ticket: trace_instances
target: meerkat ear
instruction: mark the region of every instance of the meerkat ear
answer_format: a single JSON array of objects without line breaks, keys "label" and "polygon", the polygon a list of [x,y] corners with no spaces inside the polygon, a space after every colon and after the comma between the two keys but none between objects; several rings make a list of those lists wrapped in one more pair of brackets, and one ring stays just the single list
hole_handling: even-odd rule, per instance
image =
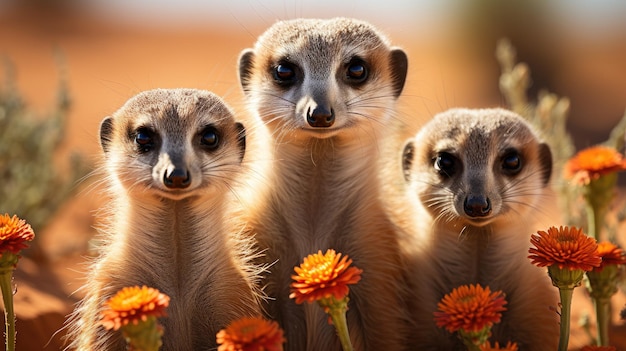
[{"label": "meerkat ear", "polygon": [[538,153],[540,164],[541,169],[540,170],[542,174],[543,178],[542,179],[546,186],[549,182],[551,177],[553,166],[552,155],[551,150],[548,144],[544,143],[540,143]]},{"label": "meerkat ear", "polygon": [[245,127],[240,123],[238,122],[234,124],[238,133],[237,134],[238,145],[240,149],[240,161],[242,161],[244,157],[245,153],[246,145],[246,132]]},{"label": "meerkat ear", "polygon": [[402,165],[404,178],[407,183],[410,179],[411,166],[412,166],[414,158],[414,145],[412,141],[408,141],[405,145],[402,154]]},{"label": "meerkat ear", "polygon": [[113,121],[111,117],[107,115],[102,121],[100,125],[99,131],[100,139],[100,144],[104,152],[108,152],[110,143],[112,138],[113,128]]},{"label": "meerkat ear", "polygon": [[244,93],[248,93],[249,89],[248,88],[250,84],[250,79],[252,74],[254,57],[254,53],[252,49],[246,49],[241,52],[238,60],[239,64],[238,70],[239,76],[240,84],[243,89]]},{"label": "meerkat ear", "polygon": [[391,65],[392,83],[395,97],[399,97],[404,87],[407,75],[408,67],[408,59],[406,54],[401,48],[395,48],[391,50],[390,60]]}]

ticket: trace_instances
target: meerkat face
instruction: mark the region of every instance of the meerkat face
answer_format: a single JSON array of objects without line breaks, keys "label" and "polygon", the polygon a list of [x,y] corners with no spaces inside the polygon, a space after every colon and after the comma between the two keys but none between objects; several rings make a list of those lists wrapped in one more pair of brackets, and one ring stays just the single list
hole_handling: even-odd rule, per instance
[{"label": "meerkat face", "polygon": [[459,225],[482,226],[498,221],[522,220],[529,210],[537,207],[551,174],[552,166],[551,152],[547,144],[541,143],[524,120],[512,112],[500,109],[470,110],[454,109],[435,116],[418,134],[415,139],[408,142],[404,148],[403,167],[409,188],[437,220]]},{"label": "meerkat face", "polygon": [[403,89],[407,72],[407,56],[401,49],[390,47],[386,39],[372,26],[364,22],[343,18],[326,20],[300,19],[275,23],[261,36],[253,49],[244,50],[240,56],[239,65],[240,83],[253,109],[257,111],[264,122],[274,130],[293,136],[326,138],[348,131],[354,132],[363,131],[365,122],[377,127],[382,123],[381,116],[388,116],[393,104]]},{"label": "meerkat face", "polygon": [[245,149],[245,132],[242,125],[234,121],[233,114],[220,98],[210,92],[191,89],[158,89],[141,93],[131,99],[119,110],[102,121],[100,129],[100,138],[106,161],[106,167],[128,193],[141,196],[152,195],[176,200],[199,194],[199,190],[208,192],[217,187],[228,184],[240,165]]}]

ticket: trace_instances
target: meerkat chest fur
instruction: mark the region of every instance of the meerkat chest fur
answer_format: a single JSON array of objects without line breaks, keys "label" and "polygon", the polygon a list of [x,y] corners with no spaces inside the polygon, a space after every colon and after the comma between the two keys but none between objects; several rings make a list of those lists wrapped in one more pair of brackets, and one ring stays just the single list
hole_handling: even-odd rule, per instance
[{"label": "meerkat chest fur", "polygon": [[[261,35],[253,48],[242,52],[239,62],[240,81],[251,110],[267,127],[273,138],[274,166],[270,176],[272,189],[268,204],[251,216],[260,242],[266,247],[268,257],[278,262],[272,269],[275,302],[270,304],[271,316],[278,319],[290,337],[287,347],[291,350],[332,350],[341,348],[332,330],[326,327],[326,318],[321,314],[312,315],[313,308],[305,313],[288,298],[290,275],[305,255],[332,248],[350,256],[368,275],[351,291],[355,296],[351,307],[355,338],[359,349],[397,349],[402,348],[400,319],[404,315],[396,300],[398,282],[391,267],[398,268],[395,238],[388,222],[378,202],[377,149],[378,138],[395,115],[395,103],[404,86],[407,70],[407,55],[399,48],[392,47],[384,36],[369,23],[345,18],[327,20],[301,19],[277,22]],[[385,274],[388,285],[377,283]]]},{"label": "meerkat chest fur", "polygon": [[274,194],[275,206],[279,206],[281,215],[292,220],[289,224],[290,237],[286,239],[305,246],[298,253],[304,256],[316,247],[327,247],[333,244],[333,239],[344,233],[350,232],[350,224],[361,211],[363,206],[376,201],[376,179],[371,165],[375,163],[376,150],[369,147],[352,147],[345,145],[341,147],[332,139],[316,140],[309,145],[292,147],[284,144],[277,153],[275,176],[277,190]]},{"label": "meerkat chest fur", "polygon": [[[202,272],[207,272],[208,267],[226,258],[230,259],[229,255],[219,254],[218,249],[226,253],[235,252],[232,241],[227,233],[238,229],[228,224],[227,213],[223,208],[225,204],[213,199],[184,199],[180,200],[160,199],[148,205],[145,200],[138,201],[120,194],[115,201],[115,213],[111,216],[118,221],[112,221],[111,236],[107,250],[120,252],[119,255],[111,256],[109,260],[119,259],[124,260],[127,256],[132,257],[131,265],[148,281],[161,286],[173,298],[178,298],[180,302],[187,301],[185,294],[192,293],[201,287],[202,279],[194,279]],[[115,215],[118,211],[124,213],[123,216]]]}]

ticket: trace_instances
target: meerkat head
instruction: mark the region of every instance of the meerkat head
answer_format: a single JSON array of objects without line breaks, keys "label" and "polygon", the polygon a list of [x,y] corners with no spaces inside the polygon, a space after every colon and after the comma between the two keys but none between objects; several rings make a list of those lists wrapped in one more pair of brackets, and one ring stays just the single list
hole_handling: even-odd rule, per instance
[{"label": "meerkat head", "polygon": [[407,56],[401,49],[390,46],[387,39],[371,25],[365,22],[344,18],[326,20],[300,19],[279,22],[270,27],[258,40],[253,49],[245,49],[239,57],[239,76],[241,85],[251,106],[271,129],[287,132],[291,135],[300,135],[318,138],[327,138],[345,131],[363,130],[363,121],[382,123],[381,119],[388,115],[395,101],[403,89],[407,73]]},{"label": "meerkat head", "polygon": [[227,181],[232,178],[235,168],[240,165],[245,151],[245,132],[243,126],[235,121],[231,110],[221,99],[211,92],[192,89],[159,89],[143,92],[132,98],[110,117],[106,117],[100,124],[100,142],[105,155],[105,165],[110,174],[127,192],[141,196],[153,195],[176,200],[199,194],[199,190],[207,192],[221,185],[227,185]]},{"label": "meerkat head", "polygon": [[501,220],[509,221],[516,216],[523,220],[525,214],[538,206],[552,172],[552,156],[548,145],[540,141],[529,125],[519,116],[512,112],[501,109],[470,110],[466,109],[453,109],[437,115],[423,127],[414,139],[407,142],[403,154],[403,170],[410,189],[437,220],[460,225],[482,226]]}]

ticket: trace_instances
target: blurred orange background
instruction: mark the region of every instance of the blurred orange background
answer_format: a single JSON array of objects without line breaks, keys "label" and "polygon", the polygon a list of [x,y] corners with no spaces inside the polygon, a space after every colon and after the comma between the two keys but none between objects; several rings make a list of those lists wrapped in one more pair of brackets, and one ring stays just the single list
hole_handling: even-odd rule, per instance
[{"label": "blurred orange background", "polygon": [[[59,155],[61,168],[71,152],[79,151],[95,163],[100,155],[97,133],[100,120],[117,109],[129,98],[140,91],[155,88],[193,87],[211,90],[222,96],[239,112],[245,111],[236,73],[237,58],[242,49],[252,46],[257,36],[277,20],[305,17],[353,17],[369,21],[387,34],[393,44],[406,49],[410,67],[406,88],[400,100],[400,114],[416,128],[436,113],[451,107],[462,106],[475,108],[506,105],[498,90],[499,67],[494,55],[497,40],[507,36],[517,49],[518,60],[529,63],[533,80],[531,100],[541,88],[571,99],[569,127],[578,149],[603,141],[626,110],[626,2],[618,0],[500,1],[495,0],[441,1],[433,0],[339,1],[233,0],[225,2],[146,0],[129,1],[117,0],[3,0],[0,4],[0,53],[15,65],[17,87],[29,106],[40,112],[54,105],[60,74],[66,74],[72,103],[69,117],[67,138]],[[93,234],[94,212],[101,204],[97,191],[84,191],[79,183],[77,195],[59,211],[52,224],[38,232],[47,257],[46,265],[23,259],[16,276],[19,292],[15,298],[18,317],[18,348],[23,350],[60,349],[62,332],[53,336],[81,294],[74,291],[80,286],[85,252]],[[580,348],[587,340],[583,332],[577,330],[571,340],[572,350]],[[587,305],[581,305],[578,317],[591,311]],[[61,53],[61,66],[54,53]]]}]

